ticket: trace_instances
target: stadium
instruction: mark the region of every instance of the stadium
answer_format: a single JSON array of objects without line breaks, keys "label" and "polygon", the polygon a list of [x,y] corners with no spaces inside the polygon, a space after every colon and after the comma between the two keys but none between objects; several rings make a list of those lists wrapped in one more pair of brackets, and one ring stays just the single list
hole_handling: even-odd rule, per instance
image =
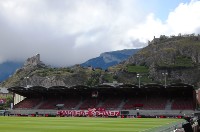
[{"label": "stadium", "polygon": [[[116,120],[119,118],[134,119],[139,118],[150,119],[148,118],[155,119],[160,122],[159,118],[172,119],[176,119],[176,123],[167,126],[159,130],[155,130],[155,126],[149,130],[154,131],[168,131],[179,130],[186,131],[185,126],[189,124],[189,128],[193,126],[193,131],[198,131],[198,113],[196,110],[198,103],[196,93],[192,85],[185,84],[181,83],[177,84],[172,84],[165,86],[158,84],[148,84],[140,86],[131,84],[124,84],[112,83],[108,84],[98,85],[94,87],[90,87],[83,85],[76,85],[71,87],[61,86],[53,86],[48,88],[39,86],[17,87],[12,87],[7,90],[13,93],[13,98],[14,104],[13,109],[8,111],[7,115],[12,116],[45,117],[69,117],[66,119],[73,119],[70,117],[75,117],[79,120],[82,120],[78,117],[89,117],[94,118],[99,117],[98,119],[112,118],[112,119]],[[195,118],[196,123],[190,121]],[[186,122],[182,119],[187,119],[188,122]],[[142,131],[147,131],[147,129],[143,129]],[[139,129],[135,131],[141,131]],[[134,129],[129,130],[133,131]],[[88,120],[89,118],[85,118]],[[139,127],[143,127],[143,125]]]}]

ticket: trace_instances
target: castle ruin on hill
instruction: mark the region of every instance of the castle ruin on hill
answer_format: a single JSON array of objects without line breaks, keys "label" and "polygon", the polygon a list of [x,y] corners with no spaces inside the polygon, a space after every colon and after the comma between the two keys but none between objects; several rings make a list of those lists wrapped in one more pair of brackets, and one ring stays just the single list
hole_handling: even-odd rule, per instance
[{"label": "castle ruin on hill", "polygon": [[148,44],[157,44],[157,43],[166,41],[178,39],[177,40],[179,39],[186,38],[196,41],[200,41],[200,34],[196,35],[194,33],[192,34],[187,34],[181,35],[183,34],[179,33],[178,36],[172,35],[170,36],[162,35],[161,34],[159,38],[156,38],[155,35],[153,40],[148,42]]}]

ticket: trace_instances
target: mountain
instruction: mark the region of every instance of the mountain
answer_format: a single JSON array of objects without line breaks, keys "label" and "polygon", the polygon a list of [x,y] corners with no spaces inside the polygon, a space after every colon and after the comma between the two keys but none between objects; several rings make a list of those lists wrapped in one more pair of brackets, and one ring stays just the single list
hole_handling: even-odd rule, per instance
[{"label": "mountain", "polygon": [[[39,55],[33,57],[28,59],[25,63],[22,68],[18,69],[13,75],[6,80],[0,84],[0,87],[6,87],[21,86],[26,87],[27,85],[48,87],[55,86],[63,86],[70,87],[75,85],[79,85],[94,86],[105,83],[111,83],[114,81],[125,84],[145,85],[150,83],[167,85],[175,83],[183,83],[192,85],[196,88],[200,88],[200,35],[196,36],[193,34],[188,34],[190,35],[168,36],[161,35],[160,38],[155,38],[151,41],[149,41],[148,45],[124,61],[114,66],[109,67],[106,71],[98,68],[84,67],[80,65],[76,65],[71,67],[56,68],[52,68],[47,66],[40,61]],[[106,62],[110,62],[108,58]],[[107,56],[111,56],[110,54]]]},{"label": "mountain", "polygon": [[16,69],[20,68],[23,64],[24,63],[16,62],[5,62],[1,64],[0,65],[0,82],[5,80],[10,76],[16,71]]},{"label": "mountain", "polygon": [[[91,86],[100,84],[106,82],[112,82],[115,80],[114,77],[115,69],[108,71],[97,69],[93,69],[90,67],[84,67],[80,65],[76,65],[71,67],[55,68],[54,68],[47,66],[40,61],[40,56],[38,53],[38,55],[28,58],[21,68],[16,70],[14,74],[9,78],[1,83],[0,86],[2,87],[23,86],[31,85],[35,86],[37,85],[47,87],[59,85],[60,86],[86,85]],[[111,58],[113,59],[114,58],[117,63],[120,62],[131,55],[132,54],[139,50],[140,49],[137,49],[133,50],[129,50],[115,51],[111,53],[104,53],[100,56],[105,59],[103,60],[110,63],[108,64],[111,64]],[[128,79],[125,80],[129,81]]]},{"label": "mountain", "polygon": [[194,34],[190,34],[182,35],[181,34],[178,36],[170,36],[170,37],[163,35],[160,36],[160,38],[154,38],[150,43],[149,41],[149,45],[141,50],[136,54],[130,57],[124,64],[124,65],[128,66],[129,71],[134,71],[134,67],[146,68],[147,74],[144,74],[143,77],[146,78],[146,81],[155,81],[162,82],[166,76],[168,84],[169,83],[185,83],[193,85],[199,88],[200,84],[200,77],[199,79],[200,73],[200,35],[195,36]]},{"label": "mountain", "polygon": [[127,59],[131,56],[138,52],[141,49],[125,49],[123,50],[115,51],[102,53],[99,57],[93,58],[81,64],[81,66],[88,67],[88,66],[92,66],[94,68],[101,68],[105,70],[106,69],[111,66],[113,66],[120,63],[121,62]]},{"label": "mountain", "polygon": [[[104,53],[100,55],[100,57],[95,58],[91,59],[81,65],[84,66],[92,66],[96,68],[99,67],[103,69],[107,69],[110,65],[111,66],[115,65],[122,61],[126,59],[131,55],[137,52],[140,49],[131,49],[129,50],[125,50],[109,52]],[[1,64],[0,65],[0,82],[4,81],[5,80],[15,72],[15,71],[23,66],[23,63],[21,62],[5,62]]]},{"label": "mountain", "polygon": [[[116,74],[120,68],[118,68],[118,65],[114,67],[112,67],[107,70],[98,69],[94,69],[90,67],[84,67],[80,65],[75,65],[71,67],[55,68],[54,68],[47,66],[40,61],[40,56],[39,54],[37,55],[27,59],[23,66],[19,69],[17,69],[13,75],[6,80],[1,83],[0,82],[0,87],[5,87],[7,88],[17,86],[27,87],[28,86],[41,86],[45,87],[58,86],[65,86],[70,87],[76,85],[82,85],[93,86],[104,83],[111,83],[114,81],[124,82],[125,83],[132,83],[136,80],[132,78],[135,76],[131,73],[125,74],[119,77],[116,76]],[[122,78],[120,81],[120,77]]]}]

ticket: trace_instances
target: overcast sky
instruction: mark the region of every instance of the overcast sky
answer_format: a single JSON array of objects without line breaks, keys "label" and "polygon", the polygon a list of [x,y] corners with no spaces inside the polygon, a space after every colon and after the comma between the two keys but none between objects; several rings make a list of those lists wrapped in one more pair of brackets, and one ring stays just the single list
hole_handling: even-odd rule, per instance
[{"label": "overcast sky", "polygon": [[174,35],[189,33],[200,33],[200,1],[194,0],[114,0],[0,0],[0,63],[7,61],[22,61],[40,52],[42,61],[48,64],[56,66],[69,66],[75,64],[82,63],[91,58],[97,57],[100,53],[108,51],[146,47],[148,40],[152,40],[154,36],[158,37],[161,35]]}]

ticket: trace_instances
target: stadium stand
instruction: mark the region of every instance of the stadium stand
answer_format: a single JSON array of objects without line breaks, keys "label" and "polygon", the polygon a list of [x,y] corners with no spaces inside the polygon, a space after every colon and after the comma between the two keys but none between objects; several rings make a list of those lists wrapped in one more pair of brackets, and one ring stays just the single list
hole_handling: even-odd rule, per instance
[{"label": "stadium stand", "polygon": [[15,109],[32,109],[38,104],[40,104],[38,103],[42,100],[39,99],[31,98],[27,98],[25,99],[19,103],[14,106]]},{"label": "stadium stand", "polygon": [[109,110],[112,109],[118,109],[119,106],[122,101],[122,100],[119,96],[118,98],[116,97],[112,97],[114,98],[110,98],[106,99],[101,107],[102,107]]},{"label": "stadium stand", "polygon": [[72,99],[68,98],[70,99],[66,99],[63,104],[64,104],[64,109],[75,109],[77,105],[80,105],[78,104],[82,101],[78,98],[70,98]]},{"label": "stadium stand", "polygon": [[55,98],[52,98],[45,100],[43,104],[38,108],[41,109],[56,109],[56,105],[58,104],[62,104],[64,103],[60,100]]},{"label": "stadium stand", "polygon": [[[128,111],[129,115],[134,115],[139,109],[141,113],[147,114],[145,113],[151,112],[153,116],[156,113],[162,114],[162,111],[169,114],[174,113],[179,113],[184,110],[189,110],[188,114],[193,112],[190,111],[194,111],[196,102],[196,98],[194,95],[194,91],[193,86],[185,84],[173,84],[169,85],[165,88],[164,86],[156,84],[149,84],[145,85],[140,88],[135,85],[123,85],[115,86],[101,85],[93,87],[83,86],[79,85],[71,87],[57,86],[47,88],[39,86],[29,87],[31,88],[15,87],[9,88],[9,91],[27,98],[15,105],[14,106],[14,110],[20,109],[45,110],[56,110],[60,109],[65,110],[86,110],[90,108],[94,108],[104,110],[115,110]],[[181,113],[183,116],[184,112]],[[169,112],[173,110],[173,112]],[[148,112],[144,111],[147,110]]]},{"label": "stadium stand", "polygon": [[100,101],[96,98],[94,98],[90,97],[90,98],[85,99],[82,104],[79,108],[80,109],[85,109],[92,108],[96,108],[98,106],[99,102]]},{"label": "stadium stand", "polygon": [[128,109],[141,109],[152,110],[150,109],[158,110],[156,109],[160,110],[164,110],[166,105],[167,100],[166,99],[161,97],[159,99],[158,97],[154,98],[152,97],[148,98],[144,98],[140,97],[141,98],[129,98],[123,108],[127,110]]},{"label": "stadium stand", "polygon": [[38,109],[58,109],[59,104],[61,107],[60,109],[75,109],[76,107],[81,101],[79,98],[70,98],[66,99],[66,98],[61,99],[53,98],[49,98],[45,100],[44,100],[42,104],[40,105]]},{"label": "stadium stand", "polygon": [[175,110],[180,110],[178,109],[185,110],[190,110],[194,108],[192,99],[188,98],[177,98],[173,100],[172,109]]}]

